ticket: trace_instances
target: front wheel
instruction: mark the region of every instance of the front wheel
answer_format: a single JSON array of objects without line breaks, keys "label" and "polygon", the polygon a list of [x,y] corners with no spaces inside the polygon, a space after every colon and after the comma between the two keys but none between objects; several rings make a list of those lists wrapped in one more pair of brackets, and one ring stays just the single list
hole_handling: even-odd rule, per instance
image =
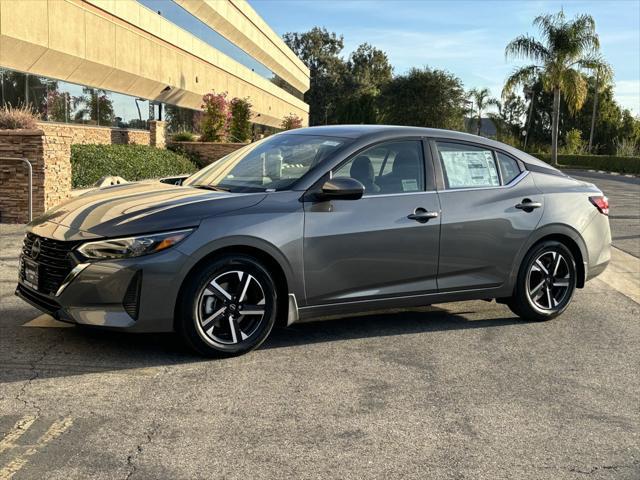
[{"label": "front wheel", "polygon": [[567,308],[574,294],[577,282],[576,267],[574,258],[570,250],[562,243],[555,241],[545,241],[533,247],[523,260],[518,276],[513,297],[508,300],[507,304],[514,313],[525,320],[540,321],[548,320],[558,316]]},{"label": "front wheel", "polygon": [[267,337],[275,324],[277,301],[277,291],[275,283],[267,270],[254,258],[243,255],[227,255],[212,262],[199,270],[188,281],[181,296],[178,314],[178,330],[188,345],[198,353],[209,356],[233,356],[245,353],[258,347]]}]

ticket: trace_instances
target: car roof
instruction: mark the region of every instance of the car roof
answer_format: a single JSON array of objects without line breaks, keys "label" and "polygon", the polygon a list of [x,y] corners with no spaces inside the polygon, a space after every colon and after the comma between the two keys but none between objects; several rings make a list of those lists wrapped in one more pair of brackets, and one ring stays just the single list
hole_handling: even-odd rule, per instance
[{"label": "car roof", "polygon": [[368,138],[372,140],[378,135],[387,137],[391,133],[400,136],[426,136],[471,142],[502,150],[515,156],[527,163],[553,170],[557,170],[545,162],[511,146],[491,139],[463,132],[442,129],[407,126],[383,125],[328,125],[302,128],[287,131],[280,134],[315,135],[354,139],[361,139]]}]

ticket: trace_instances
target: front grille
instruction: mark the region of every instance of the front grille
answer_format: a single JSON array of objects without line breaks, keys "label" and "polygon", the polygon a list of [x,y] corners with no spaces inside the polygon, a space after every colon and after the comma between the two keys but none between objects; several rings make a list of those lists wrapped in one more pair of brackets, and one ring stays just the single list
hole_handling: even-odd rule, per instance
[{"label": "front grille", "polygon": [[[47,294],[55,294],[58,289],[75,264],[69,254],[79,242],[67,241],[60,241],[37,236],[32,233],[27,233],[24,240],[23,249],[23,255],[33,260],[38,263],[38,291]],[[35,258],[32,252],[33,244],[37,238],[40,242],[40,252]],[[24,275],[24,271],[20,271],[21,276]],[[24,269],[24,263],[21,268]]]},{"label": "front grille", "polygon": [[16,293],[27,301],[41,310],[56,316],[61,307],[59,304],[50,298],[33,291],[19,284]]}]

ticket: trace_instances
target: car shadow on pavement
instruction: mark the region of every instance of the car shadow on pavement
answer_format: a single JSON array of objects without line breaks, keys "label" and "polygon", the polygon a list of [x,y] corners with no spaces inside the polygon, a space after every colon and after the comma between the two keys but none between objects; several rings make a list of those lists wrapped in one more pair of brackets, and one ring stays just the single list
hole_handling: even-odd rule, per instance
[{"label": "car shadow on pavement", "polygon": [[[37,378],[63,377],[94,373],[204,362],[229,361],[203,358],[190,352],[176,334],[131,334],[84,327],[64,328],[31,328],[17,326],[4,329],[4,337],[0,343],[0,384]],[[416,310],[320,320],[297,324],[287,328],[276,328],[256,354],[268,355],[269,350],[305,345],[370,338],[422,334],[452,330],[500,327],[527,323],[515,317],[484,318],[470,321],[465,315],[476,315],[475,311],[449,311],[435,306]],[[488,312],[479,312],[484,317]]]},{"label": "car shadow on pavement", "polygon": [[415,334],[466,329],[486,328],[507,326],[528,323],[515,316],[474,320],[468,319],[465,315],[477,313],[473,311],[451,311],[443,308],[431,306],[418,309],[388,313],[370,314],[350,317],[336,318],[299,323],[284,329],[276,329],[261,348],[265,349],[276,348],[283,348],[298,345],[357,339]]}]

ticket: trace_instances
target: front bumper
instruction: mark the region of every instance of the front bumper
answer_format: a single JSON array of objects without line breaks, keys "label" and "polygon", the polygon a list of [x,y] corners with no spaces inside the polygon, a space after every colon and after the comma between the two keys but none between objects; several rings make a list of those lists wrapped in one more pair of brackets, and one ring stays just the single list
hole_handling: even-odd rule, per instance
[{"label": "front bumper", "polygon": [[164,252],[136,258],[113,261],[103,261],[91,263],[83,269],[57,294],[45,294],[20,281],[16,289],[16,295],[37,308],[59,320],[69,322],[135,332],[167,332],[173,330],[175,305],[180,285],[190,266],[189,258],[175,249],[170,249]]}]

